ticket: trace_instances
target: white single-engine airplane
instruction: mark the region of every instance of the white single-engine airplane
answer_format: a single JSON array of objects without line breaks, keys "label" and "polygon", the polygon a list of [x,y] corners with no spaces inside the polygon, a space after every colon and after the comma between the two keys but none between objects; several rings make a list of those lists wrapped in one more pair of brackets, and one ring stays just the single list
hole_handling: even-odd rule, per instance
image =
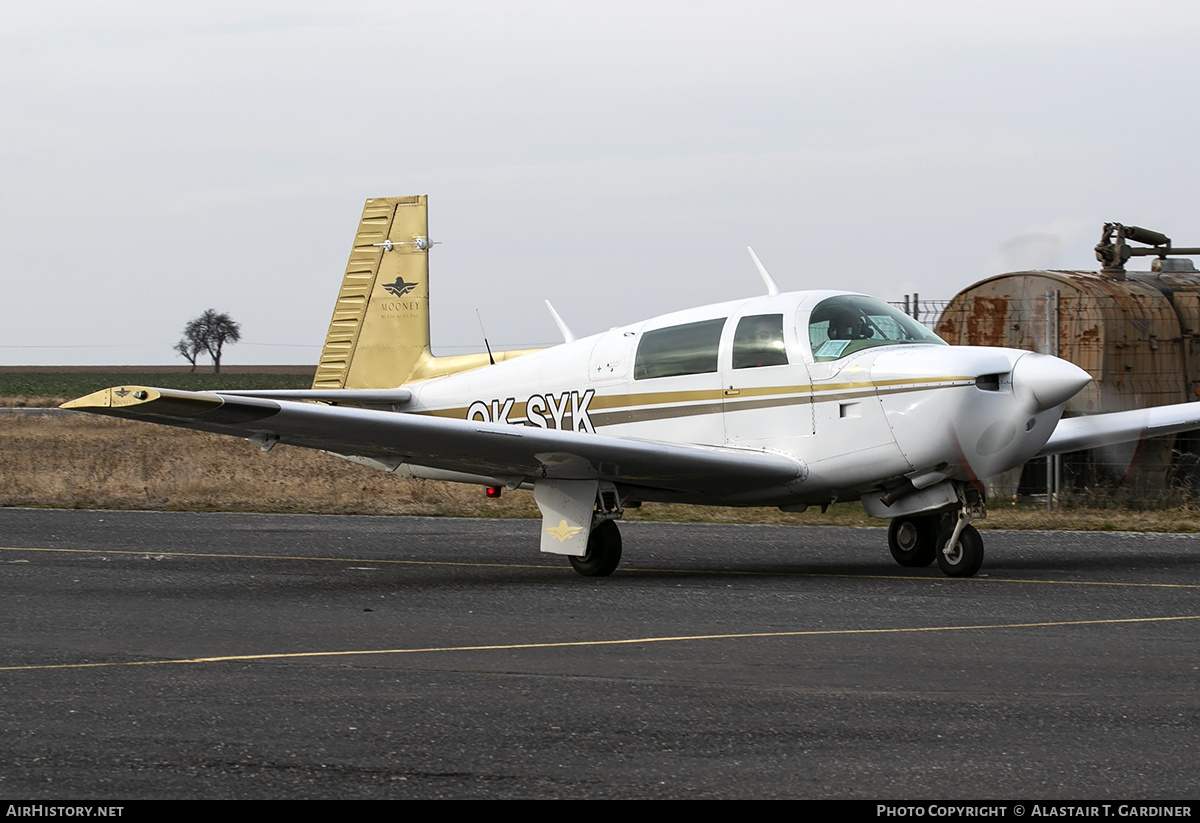
[{"label": "white single-engine airplane", "polygon": [[756,258],[768,295],[694,308],[576,340],[551,307],[566,342],[550,349],[436,357],[430,351],[426,197],[367,200],[312,390],[190,392],[135,386],[112,387],[64,404],[66,408],[241,436],[268,450],[277,442],[313,448],[404,476],[483,484],[496,496],[502,489],[531,488],[542,515],[541,551],[564,554],[583,576],[609,575],[619,563],[622,544],[615,520],[643,501],[774,507],[793,512],[859,498],[871,516],[890,519],[889,547],[901,566],[926,566],[936,560],[947,576],[973,576],[983,561],[982,539],[969,521],[986,515],[979,481],[1037,457],[1200,427],[1200,403],[1059,420],[1066,402],[1091,379],[1085,371],[1058,358],[1014,349],[949,346],[908,316],[872,297],[833,290],[782,293]]}]

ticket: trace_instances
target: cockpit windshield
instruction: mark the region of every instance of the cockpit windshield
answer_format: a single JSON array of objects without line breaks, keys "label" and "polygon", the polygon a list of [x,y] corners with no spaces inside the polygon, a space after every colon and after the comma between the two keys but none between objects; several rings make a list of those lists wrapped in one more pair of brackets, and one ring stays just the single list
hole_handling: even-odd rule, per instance
[{"label": "cockpit windshield", "polygon": [[940,338],[903,312],[878,299],[857,295],[841,295],[821,301],[811,312],[809,326],[809,337],[814,360],[819,363],[836,360],[861,350],[877,346],[913,343],[947,345]]}]

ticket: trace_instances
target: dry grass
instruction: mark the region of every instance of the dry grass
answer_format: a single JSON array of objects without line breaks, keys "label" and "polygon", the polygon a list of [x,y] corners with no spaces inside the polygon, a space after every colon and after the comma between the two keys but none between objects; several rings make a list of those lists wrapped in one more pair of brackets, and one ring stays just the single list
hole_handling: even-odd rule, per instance
[{"label": "dry grass", "polygon": [[51,408],[59,406],[71,398],[55,396],[33,395],[18,394],[14,395],[0,395],[0,408]]},{"label": "dry grass", "polygon": [[[82,415],[33,416],[0,414],[0,506],[217,511],[295,512],[492,517],[538,517],[530,492],[506,492],[499,501],[487,499],[480,487],[400,478],[315,452],[281,445],[266,454],[243,440],[140,423]],[[988,519],[979,525],[995,528],[1178,531],[1200,531],[1200,507],[1185,505],[1158,511],[1073,508],[1047,513],[1043,507],[992,503]],[[707,522],[855,525],[882,525],[883,521],[868,518],[857,503],[835,506],[827,513],[784,514],[775,510],[649,504],[627,512],[627,519]]]},{"label": "dry grass", "polygon": [[309,450],[280,445],[265,455],[253,444],[234,438],[80,414],[45,416],[5,415],[0,418],[0,505],[57,507],[211,511],[258,511],[532,517],[535,507],[529,494],[506,494],[502,501],[489,501],[478,487],[406,480]]}]

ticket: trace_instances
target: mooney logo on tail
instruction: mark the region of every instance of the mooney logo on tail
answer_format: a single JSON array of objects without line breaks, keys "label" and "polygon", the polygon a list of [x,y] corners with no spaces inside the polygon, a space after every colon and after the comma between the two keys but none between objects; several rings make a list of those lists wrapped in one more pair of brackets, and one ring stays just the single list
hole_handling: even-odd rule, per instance
[{"label": "mooney logo on tail", "polygon": [[417,283],[408,283],[404,281],[402,277],[397,277],[394,283],[388,284],[384,284],[384,289],[390,293],[397,297],[401,297],[416,288]]}]

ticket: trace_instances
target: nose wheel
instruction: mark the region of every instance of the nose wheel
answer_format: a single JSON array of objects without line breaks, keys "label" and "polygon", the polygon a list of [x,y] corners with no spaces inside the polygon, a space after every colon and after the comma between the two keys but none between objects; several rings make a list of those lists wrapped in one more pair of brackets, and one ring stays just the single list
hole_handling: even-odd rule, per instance
[{"label": "nose wheel", "polygon": [[975,575],[981,567],[984,557],[983,541],[977,529],[969,524],[964,525],[954,544],[949,545],[954,537],[955,521],[950,521],[939,535],[939,549],[936,554],[939,567],[949,577],[969,577]]},{"label": "nose wheel", "polygon": [[972,484],[956,483],[955,487],[960,507],[957,513],[920,514],[896,517],[890,523],[888,534],[889,549],[898,564],[905,567],[926,567],[936,560],[943,573],[952,577],[969,577],[975,575],[981,567],[984,556],[983,541],[977,529],[969,523],[972,519],[986,517],[986,509],[982,495]]}]

